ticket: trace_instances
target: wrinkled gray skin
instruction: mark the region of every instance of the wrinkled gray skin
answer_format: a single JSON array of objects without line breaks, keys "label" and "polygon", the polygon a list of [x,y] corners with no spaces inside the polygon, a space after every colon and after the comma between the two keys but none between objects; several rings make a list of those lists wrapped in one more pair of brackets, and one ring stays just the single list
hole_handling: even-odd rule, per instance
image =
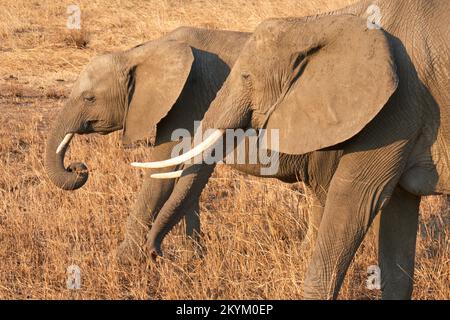
[{"label": "wrinkled gray skin", "polygon": [[[364,1],[327,15],[338,16],[348,13],[367,19],[366,9],[372,4],[378,5],[382,15],[381,23],[385,31],[375,44],[385,41],[388,46],[385,59],[376,62],[391,68],[374,81],[373,86],[384,80],[380,93],[390,98],[372,118],[358,119],[359,105],[346,104],[343,114],[337,114],[335,121],[325,122],[334,126],[337,135],[349,135],[350,139],[333,141],[333,136],[325,137],[329,146],[335,143],[335,149],[344,152],[331,181],[314,251],[304,284],[304,297],[308,299],[327,299],[336,298],[349,265],[376,214],[381,211],[379,254],[383,299],[409,299],[412,295],[415,249],[420,196],[446,194],[450,190],[448,146],[450,142],[450,90],[448,53],[450,44],[450,37],[448,25],[450,6],[448,1],[418,0]],[[292,52],[292,60],[284,64],[277,54],[302,41],[314,41],[321,38],[322,17],[316,16],[289,21],[273,20],[263,23],[255,32],[252,40],[247,43],[225,83],[205,115],[203,128],[230,128],[261,127],[264,122],[257,118],[263,114],[283,130],[283,122],[274,115],[281,112],[287,122],[290,117],[286,110],[297,117],[302,104],[284,103],[290,97],[281,90],[288,87],[283,81],[310,83],[307,67],[298,71],[299,62],[318,59],[326,55],[329,42],[343,41],[338,34],[326,40],[323,47],[315,43],[316,50]],[[148,237],[148,247],[158,252],[163,237],[181,217],[192,193],[196,194],[195,178],[180,178],[173,194],[177,195],[176,199],[169,199],[161,210]],[[350,101],[352,95],[368,92],[374,87],[346,88],[344,84],[354,80],[358,73],[345,80],[334,74],[324,79],[332,84],[335,76],[341,83],[341,91],[329,92],[331,85],[324,84],[317,96],[319,100],[323,92],[339,98],[333,101]],[[305,123],[306,128],[291,128],[284,137],[291,148],[295,148],[297,141],[302,141],[295,130],[306,132],[303,140],[312,140],[324,133],[300,118],[294,118],[293,122]],[[339,124],[340,117],[345,118],[346,114],[355,114],[355,122],[362,127],[354,132],[346,131],[349,121]],[[298,33],[279,32],[282,36],[277,40],[277,31],[282,31],[291,24],[291,28],[298,28]],[[348,68],[352,67],[351,58],[360,59],[356,52],[349,54]],[[272,106],[274,102],[278,102],[272,114],[263,108]],[[305,24],[313,23],[310,34],[305,34]],[[346,40],[349,47],[359,47],[351,38]],[[376,95],[368,98],[367,106],[377,99]],[[395,73],[399,78],[397,84],[390,74]]]},{"label": "wrinkled gray skin", "polygon": [[[194,120],[201,120],[206,110],[225,80],[249,34],[237,32],[215,31],[193,28],[179,28],[161,39],[149,42],[125,52],[110,54],[93,59],[80,75],[74,86],[68,102],[55,122],[47,142],[45,168],[54,184],[65,190],[75,190],[83,186],[88,178],[88,171],[84,163],[74,163],[64,168],[64,157],[67,147],[57,154],[56,149],[67,133],[84,134],[98,133],[105,134],[124,128],[123,141],[127,144],[149,139],[157,144],[151,152],[151,161],[169,158],[176,142],[171,141],[172,130],[186,127],[192,134]],[[186,216],[186,233],[197,241],[200,228],[198,209],[200,194],[214,168],[210,166],[199,172],[176,181],[151,179],[152,170],[147,172],[136,203],[128,219],[125,239],[118,251],[122,261],[145,257],[143,250],[149,228],[162,206],[169,208],[183,195],[173,192],[175,185],[182,191],[184,184],[196,183],[189,190],[191,195],[179,213]],[[341,152],[333,151],[296,156],[281,155],[280,172],[273,177],[288,183],[304,182],[311,187],[314,210],[305,245],[313,240],[317,229],[314,218],[320,217],[325,201],[327,189]],[[235,165],[236,169],[254,175],[260,175],[260,165]],[[194,60],[191,66],[189,57],[192,50]],[[164,97],[158,96],[158,91],[164,92]],[[167,78],[167,73],[172,73],[173,78]],[[171,171],[177,168],[166,168]]]}]

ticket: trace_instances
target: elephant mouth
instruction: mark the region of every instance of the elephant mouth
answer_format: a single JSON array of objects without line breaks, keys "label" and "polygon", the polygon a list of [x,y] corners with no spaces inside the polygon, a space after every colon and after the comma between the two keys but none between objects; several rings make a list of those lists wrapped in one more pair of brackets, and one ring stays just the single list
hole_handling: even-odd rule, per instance
[{"label": "elephant mouth", "polygon": [[109,127],[105,127],[97,128],[97,130],[91,133],[96,133],[103,136],[103,135],[107,135],[114,132],[122,129],[122,126],[107,126]]},{"label": "elephant mouth", "polygon": [[78,132],[68,132],[63,139],[59,145],[56,151],[57,154],[60,154],[69,144],[75,135],[76,134],[84,135],[87,134],[91,134],[96,133],[100,135],[107,135],[111,133],[122,129],[122,127],[120,126],[100,126],[95,128],[89,128],[89,130],[85,130]]},{"label": "elephant mouth", "polygon": [[67,134],[71,134],[70,133],[83,135],[88,134],[92,134],[96,133],[102,135],[106,135],[115,131],[122,129],[122,125],[120,125],[112,124],[106,121],[102,120],[88,120],[84,122],[84,123],[78,130],[70,131],[72,132],[67,132]]},{"label": "elephant mouth", "polygon": [[91,121],[87,126],[87,130],[85,130],[81,133],[79,134],[91,134],[95,133],[101,135],[107,135],[111,133],[122,129],[122,126],[109,124],[99,120],[97,121]]}]

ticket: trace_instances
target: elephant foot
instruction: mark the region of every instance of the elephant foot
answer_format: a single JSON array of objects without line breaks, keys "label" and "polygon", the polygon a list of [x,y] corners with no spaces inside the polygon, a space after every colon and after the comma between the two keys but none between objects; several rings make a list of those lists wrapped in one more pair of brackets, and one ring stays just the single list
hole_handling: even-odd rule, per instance
[{"label": "elephant foot", "polygon": [[149,258],[150,258],[151,261],[156,262],[158,258],[163,256],[163,253],[161,249],[161,246],[151,241],[147,241],[146,245],[144,247],[145,256]]},{"label": "elephant foot", "polygon": [[149,255],[152,261],[156,262],[158,258],[158,257],[162,257],[162,252],[159,250],[154,249],[150,249],[150,253]]}]

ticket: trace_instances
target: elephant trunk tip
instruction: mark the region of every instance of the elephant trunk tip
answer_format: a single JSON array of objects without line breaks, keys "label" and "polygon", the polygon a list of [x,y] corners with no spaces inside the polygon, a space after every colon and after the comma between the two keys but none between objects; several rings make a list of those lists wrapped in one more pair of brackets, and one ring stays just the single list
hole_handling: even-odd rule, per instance
[{"label": "elephant trunk tip", "polygon": [[52,171],[47,170],[48,175],[53,184],[54,184],[59,188],[63,190],[69,191],[73,191],[79,189],[85,185],[88,180],[89,176],[89,172],[87,166],[83,163],[75,162],[77,163],[72,163],[62,172],[57,173]]},{"label": "elephant trunk tip", "polygon": [[70,164],[67,168],[64,165],[64,158],[70,142],[75,134],[71,133],[66,133],[67,131],[62,128],[56,127],[51,133],[47,142],[45,162],[45,169],[51,181],[58,187],[64,190],[75,190],[84,186],[88,179],[89,173],[86,165],[78,162]]},{"label": "elephant trunk tip", "polygon": [[76,178],[74,182],[71,184],[67,190],[75,190],[80,188],[84,186],[86,183],[89,177],[89,172],[87,166],[83,163],[78,162],[74,163],[71,163],[66,170],[70,173],[72,174],[76,174]]}]

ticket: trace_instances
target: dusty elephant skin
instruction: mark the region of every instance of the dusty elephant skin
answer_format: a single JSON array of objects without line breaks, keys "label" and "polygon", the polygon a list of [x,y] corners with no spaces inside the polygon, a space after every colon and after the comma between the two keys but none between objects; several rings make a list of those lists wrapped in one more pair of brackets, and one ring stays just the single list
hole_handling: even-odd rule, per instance
[{"label": "dusty elephant skin", "polygon": [[[341,149],[343,154],[330,184],[314,251],[304,284],[304,297],[310,299],[327,299],[336,298],[350,263],[376,214],[381,212],[379,255],[384,299],[408,299],[412,295],[416,237],[418,225],[418,209],[421,195],[447,194],[450,189],[448,147],[450,142],[449,121],[449,80],[450,66],[448,60],[450,36],[446,22],[449,18],[450,5],[449,1],[362,1],[353,6],[321,16],[292,19],[272,19],[261,24],[246,44],[222,88],[206,113],[203,122],[204,128],[229,129],[249,127],[280,129],[280,152],[300,154],[331,147]],[[178,211],[184,204],[181,198],[178,207],[162,208],[149,237],[153,242],[149,246],[157,247],[173,224],[181,217]],[[382,31],[368,27],[366,9],[373,4],[380,7]],[[189,190],[179,190],[187,200],[190,196]]]}]

